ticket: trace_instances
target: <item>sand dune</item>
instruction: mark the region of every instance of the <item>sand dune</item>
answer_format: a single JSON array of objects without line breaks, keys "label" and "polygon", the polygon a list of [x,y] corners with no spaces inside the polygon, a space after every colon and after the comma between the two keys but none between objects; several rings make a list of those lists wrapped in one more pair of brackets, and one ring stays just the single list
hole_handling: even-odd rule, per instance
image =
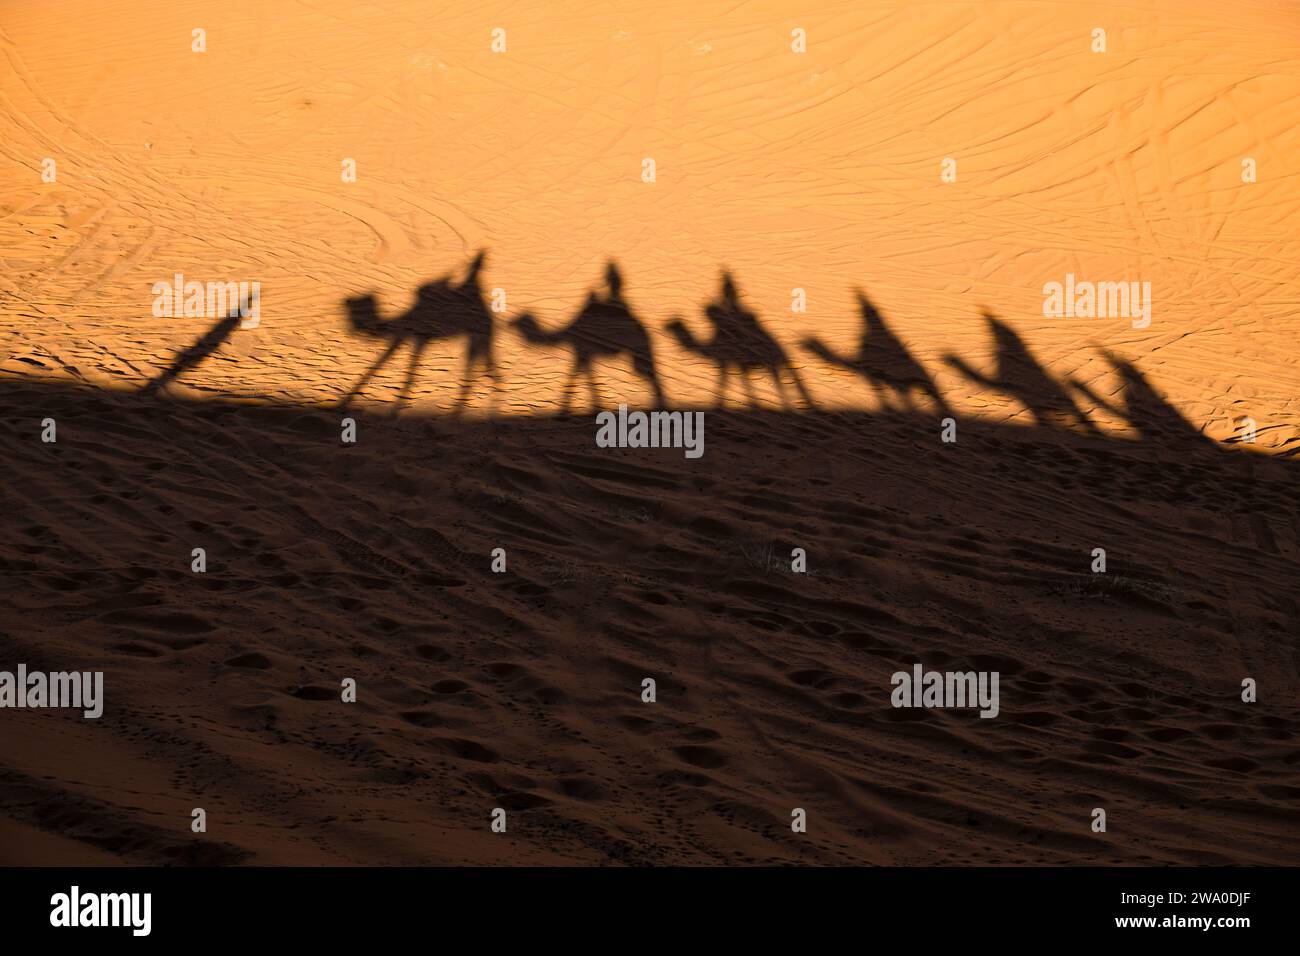
[{"label": "sand dune", "polygon": [[[1094,863],[1295,863],[1300,552],[1296,181],[1299,20],[1284,3],[734,4],[517,7],[143,2],[5,6],[0,25],[0,424],[7,475],[0,487],[0,665],[104,670],[108,704],[100,721],[46,711],[0,710],[0,863]],[[596,447],[594,413],[620,404],[705,411],[706,454]],[[1002,674],[1001,715],[890,707],[890,675],[913,664]],[[1151,319],[1045,315],[1045,282],[1150,282]],[[256,327],[231,310],[158,316],[156,285],[259,282]],[[789,572],[792,548],[808,551],[808,574]],[[1094,807],[1107,808],[1108,833],[1088,829]],[[208,832],[190,832],[192,808],[207,809]],[[488,828],[494,807],[510,814],[507,834]],[[356,445],[339,442],[344,414],[357,425]],[[794,807],[808,811],[808,833],[790,832]],[[339,700],[342,678],[357,680],[357,703]],[[1259,682],[1259,702],[1241,702],[1244,677]]]}]

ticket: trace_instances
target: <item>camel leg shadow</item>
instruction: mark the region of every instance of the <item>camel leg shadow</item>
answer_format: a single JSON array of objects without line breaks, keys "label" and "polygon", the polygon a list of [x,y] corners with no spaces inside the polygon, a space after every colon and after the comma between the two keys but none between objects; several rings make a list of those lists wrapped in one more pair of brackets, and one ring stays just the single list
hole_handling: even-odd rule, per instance
[{"label": "camel leg shadow", "polygon": [[391,342],[383,352],[371,365],[360,379],[339,403],[338,408],[346,409],[384,365],[388,362],[403,343],[399,340]]}]

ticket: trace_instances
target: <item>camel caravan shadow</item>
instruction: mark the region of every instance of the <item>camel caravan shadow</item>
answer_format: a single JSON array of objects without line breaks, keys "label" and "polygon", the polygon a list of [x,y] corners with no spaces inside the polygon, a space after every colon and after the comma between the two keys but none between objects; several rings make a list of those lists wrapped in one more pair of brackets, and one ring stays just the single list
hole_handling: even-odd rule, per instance
[{"label": "camel caravan shadow", "polygon": [[[596,374],[600,360],[624,361],[648,389],[654,409],[672,409],[650,326],[634,313],[624,295],[624,274],[616,261],[606,262],[602,286],[592,290],[571,320],[556,328],[546,328],[528,311],[509,320],[487,304],[482,277],[488,254],[480,249],[458,277],[455,271],[417,287],[414,304],[403,313],[383,317],[375,293],[350,296],[342,302],[348,332],[359,342],[379,342],[379,350],[359,379],[340,396],[336,407],[348,410],[404,347],[409,351],[405,375],[388,412],[395,417],[412,400],[424,355],[435,341],[463,341],[464,358],[452,415],[465,411],[476,383],[487,378],[493,407],[503,383],[498,357],[504,331],[512,331],[521,347],[551,349],[571,356],[557,414],[572,414],[575,395],[585,383],[592,409],[605,407]],[[1140,439],[1158,438],[1182,447],[1219,447],[1194,427],[1146,379],[1132,363],[1104,349],[1100,352],[1120,386],[1118,400],[1110,400],[1076,378],[1058,379],[1042,366],[1013,327],[986,311],[983,317],[995,349],[991,371],[974,368],[962,356],[948,355],[943,361],[981,392],[1009,397],[1024,407],[1033,426],[1101,436],[1096,425],[1078,403],[1080,399],[1122,420]],[[754,375],[771,380],[783,411],[807,415],[819,411],[792,356],[744,302],[734,275],[722,271],[718,296],[700,309],[710,334],[700,339],[679,316],[672,316],[661,330],[685,352],[716,368],[713,411],[725,408],[733,379],[738,379],[745,409],[764,410],[754,387]],[[924,365],[915,358],[868,296],[859,289],[856,293],[861,329],[854,354],[841,354],[813,335],[801,339],[800,350],[829,367],[850,371],[875,393],[883,412],[928,413],[936,419],[951,419],[955,414]],[[165,396],[169,387],[218,351],[238,326],[239,309],[222,318],[143,387],[144,395]]]}]

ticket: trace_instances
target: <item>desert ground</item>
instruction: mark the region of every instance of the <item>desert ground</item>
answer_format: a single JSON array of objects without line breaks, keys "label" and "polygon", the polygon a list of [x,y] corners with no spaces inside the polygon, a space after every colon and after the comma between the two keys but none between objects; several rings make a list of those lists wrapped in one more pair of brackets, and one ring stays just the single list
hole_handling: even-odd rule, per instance
[{"label": "desert ground", "polygon": [[[0,864],[1294,864],[1300,861],[1300,351],[1300,12],[1289,2],[702,3],[384,4],[9,0],[0,18],[0,666],[104,672],[105,715],[0,708]],[[1001,674],[1000,715],[891,707],[891,674],[913,666]],[[705,453],[597,447],[595,413],[619,406],[705,412]],[[1150,317],[1044,314],[1044,285],[1066,279],[1150,282]],[[258,316],[160,310],[157,290],[177,277],[201,283],[259,283]]]}]

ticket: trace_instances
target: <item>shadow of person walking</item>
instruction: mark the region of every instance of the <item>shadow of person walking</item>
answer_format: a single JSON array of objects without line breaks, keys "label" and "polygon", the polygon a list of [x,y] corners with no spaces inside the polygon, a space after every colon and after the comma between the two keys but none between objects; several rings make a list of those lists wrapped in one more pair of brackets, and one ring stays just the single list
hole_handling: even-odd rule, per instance
[{"label": "shadow of person walking", "polygon": [[198,367],[221,347],[249,312],[246,301],[216,323],[195,343],[177,354],[168,368],[147,383],[142,390],[143,394],[155,396],[183,374]]}]

